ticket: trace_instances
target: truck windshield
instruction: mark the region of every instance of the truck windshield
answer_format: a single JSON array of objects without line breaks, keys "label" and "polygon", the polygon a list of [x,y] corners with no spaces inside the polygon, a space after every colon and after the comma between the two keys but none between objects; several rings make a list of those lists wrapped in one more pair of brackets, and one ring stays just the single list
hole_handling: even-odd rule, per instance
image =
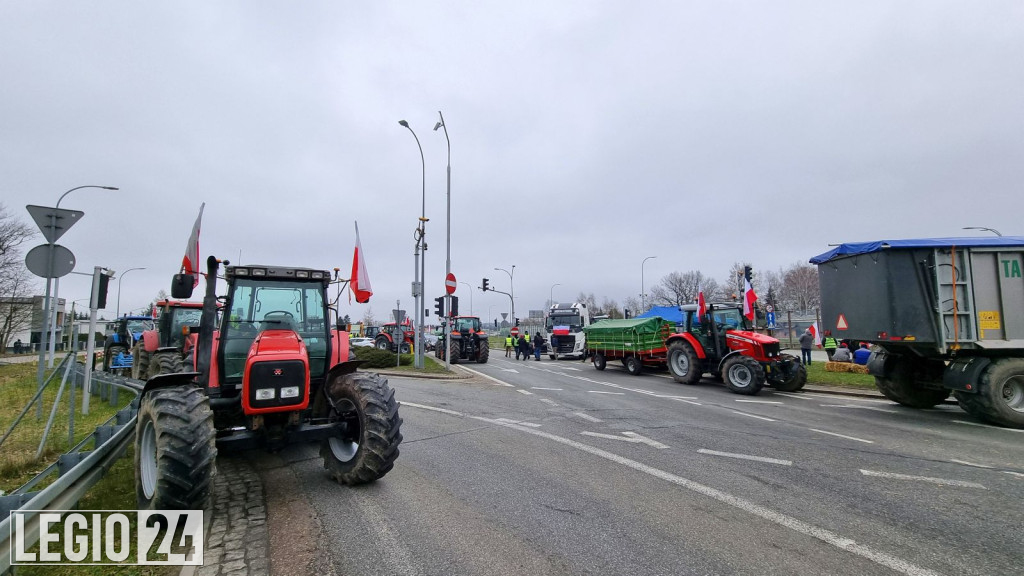
[{"label": "truck windshield", "polygon": [[325,320],[327,312],[320,283],[279,281],[270,283],[264,279],[238,279],[232,286],[227,303],[228,315],[223,324],[221,339],[225,382],[241,381],[249,348],[260,330],[289,329],[295,331],[305,343],[310,363],[310,376],[315,378],[324,374],[326,369],[329,339],[328,326]]},{"label": "truck windshield", "polygon": [[546,323],[547,330],[550,331],[556,326],[568,326],[571,331],[578,332],[582,330],[582,321],[579,314],[558,314],[548,316]]}]

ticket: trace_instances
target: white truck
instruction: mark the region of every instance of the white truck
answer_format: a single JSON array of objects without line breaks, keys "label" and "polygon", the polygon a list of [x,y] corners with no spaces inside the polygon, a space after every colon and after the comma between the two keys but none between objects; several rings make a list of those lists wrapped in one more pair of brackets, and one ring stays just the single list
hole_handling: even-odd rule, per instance
[{"label": "white truck", "polygon": [[545,322],[545,335],[548,346],[549,358],[554,360],[560,357],[574,357],[581,358],[585,355],[586,345],[584,328],[593,324],[594,319],[584,303],[575,302],[573,303],[557,303],[551,306]]}]

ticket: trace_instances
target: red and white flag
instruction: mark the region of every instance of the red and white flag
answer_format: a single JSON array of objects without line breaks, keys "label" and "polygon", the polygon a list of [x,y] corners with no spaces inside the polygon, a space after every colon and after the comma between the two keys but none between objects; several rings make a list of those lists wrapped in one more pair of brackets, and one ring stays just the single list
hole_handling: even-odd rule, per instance
[{"label": "red and white flag", "polygon": [[757,296],[752,287],[749,281],[745,279],[744,282],[743,315],[752,322],[755,320],[754,304],[757,300]]},{"label": "red and white flag", "polygon": [[699,284],[698,289],[698,296],[697,300],[698,308],[698,317],[702,321],[706,314],[707,309],[704,295],[702,287]]},{"label": "red and white flag", "polygon": [[155,303],[152,306],[151,314],[153,319],[156,320],[158,317],[158,309]]},{"label": "red and white flag", "polygon": [[820,348],[822,343],[821,336],[817,321],[815,321],[809,328],[811,332],[814,337],[814,343]]},{"label": "red and white flag", "polygon": [[187,244],[184,257],[182,263],[182,271],[186,274],[190,274],[194,275],[194,287],[199,283],[199,264],[200,260],[199,249],[199,238],[203,211],[205,207],[205,201],[200,208],[199,214],[195,222]]},{"label": "red and white flag", "polygon": [[355,225],[356,233],[356,244],[354,252],[352,269],[350,283],[350,293],[355,292],[356,303],[367,303],[372,295],[372,290],[366,268],[365,261],[358,230],[358,225],[357,221]]}]

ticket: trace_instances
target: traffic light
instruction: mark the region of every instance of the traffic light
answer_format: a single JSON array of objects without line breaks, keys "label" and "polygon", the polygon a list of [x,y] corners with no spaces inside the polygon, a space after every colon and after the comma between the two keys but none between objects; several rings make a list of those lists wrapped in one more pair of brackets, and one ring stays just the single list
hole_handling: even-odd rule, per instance
[{"label": "traffic light", "polygon": [[450,296],[450,316],[454,317],[459,315],[458,301],[458,297],[454,296]]},{"label": "traffic light", "polygon": [[752,267],[748,265],[744,267],[744,277],[748,283],[752,281]]},{"label": "traffic light", "polygon": [[631,317],[631,312],[629,308],[625,308],[624,311],[624,318],[626,319],[630,319]]},{"label": "traffic light", "polygon": [[444,316],[444,297],[436,297],[435,300],[435,312],[439,318]]},{"label": "traffic light", "polygon": [[518,327],[520,323],[519,320],[519,318],[515,318],[515,326]]},{"label": "traffic light", "polygon": [[487,291],[489,290],[489,279],[485,278],[483,278],[482,283],[482,291],[486,292]]}]

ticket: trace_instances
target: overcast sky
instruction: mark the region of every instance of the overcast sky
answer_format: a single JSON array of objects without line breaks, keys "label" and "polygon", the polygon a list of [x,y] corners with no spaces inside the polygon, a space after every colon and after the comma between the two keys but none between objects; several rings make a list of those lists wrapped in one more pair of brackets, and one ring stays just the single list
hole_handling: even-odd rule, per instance
[{"label": "overcast sky", "polygon": [[[350,269],[357,220],[374,292],[370,305],[343,304],[341,311],[360,319],[369,305],[379,319],[396,304],[412,312],[413,234],[422,206],[421,162],[415,139],[398,121],[405,118],[418,135],[425,155],[427,238],[426,304],[443,293],[446,223],[446,145],[443,132],[431,131],[443,110],[451,142],[451,261],[456,277],[474,287],[474,312],[489,319],[508,309],[508,297],[476,290],[483,276],[507,292],[513,264],[517,314],[585,292],[622,302],[674,271],[697,270],[722,280],[735,261],[774,271],[826,251],[830,243],[970,234],[963,226],[986,226],[1017,236],[1024,204],[1024,1],[731,2],[725,1],[166,2],[0,2],[0,201],[31,224],[25,204],[53,206],[64,191],[83,184],[116,185],[120,192],[85,189],[70,193],[60,205],[86,214],[59,242],[77,255],[77,270],[144,268],[123,277],[120,311],[145,306],[178,270],[190,230],[203,201],[202,254],[240,262]],[[61,281],[61,297],[87,298],[89,278],[70,274]],[[469,286],[458,285],[463,313],[469,312]],[[105,316],[114,314],[116,283]]]}]

